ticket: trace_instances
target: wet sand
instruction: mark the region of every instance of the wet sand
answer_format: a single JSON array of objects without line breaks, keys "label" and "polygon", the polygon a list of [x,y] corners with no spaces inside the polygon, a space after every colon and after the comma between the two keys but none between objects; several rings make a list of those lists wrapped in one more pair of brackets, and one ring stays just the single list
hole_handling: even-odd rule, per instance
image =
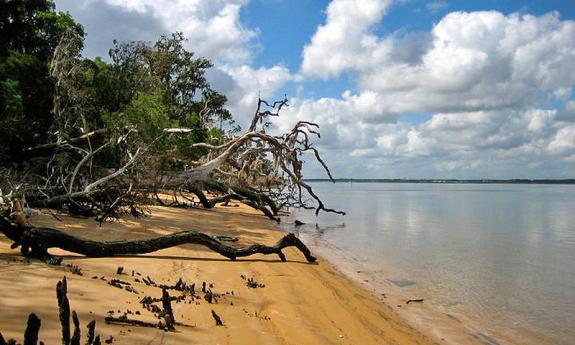
[{"label": "wet sand", "polygon": [[[318,264],[308,264],[297,250],[291,248],[284,250],[289,262],[279,262],[276,256],[256,255],[233,262],[199,246],[185,245],[141,256],[91,259],[56,251],[52,253],[66,255],[61,267],[55,267],[23,258],[17,250],[10,250],[8,240],[0,235],[0,330],[6,339],[15,338],[21,342],[28,314],[34,312],[43,320],[39,338],[47,344],[60,343],[55,285],[63,276],[67,277],[71,309],[78,311],[83,332],[88,321],[97,320],[96,331],[104,339],[114,336],[114,343],[125,344],[430,344],[441,342],[423,334],[404,322],[390,306],[382,303],[374,295],[343,276],[330,264],[320,258]],[[93,239],[114,240],[146,237],[193,229],[216,235],[238,236],[240,244],[262,243],[273,244],[283,235],[269,220],[242,207],[224,207],[213,210],[182,209],[153,207],[151,217],[140,220],[130,219],[100,227],[94,221],[63,217],[62,223],[47,215],[33,218],[34,224],[57,227]],[[189,283],[195,283],[198,291],[202,282],[213,283],[212,291],[221,295],[217,303],[210,304],[202,299],[191,303],[173,303],[175,319],[188,326],[178,326],[176,332],[131,326],[107,325],[104,320],[111,310],[117,317],[128,310],[142,313],[131,317],[152,322],[157,321],[151,313],[141,307],[139,300],[144,296],[161,297],[161,289],[134,281],[139,275],[131,276],[132,270],[144,276],[150,276],[156,283],[172,285],[180,278]],[[130,282],[139,295],[106,284],[113,277]],[[242,277],[252,277],[265,287],[250,289]],[[217,327],[211,313],[212,309],[223,319],[224,327]],[[84,276],[72,274],[66,264],[78,265]],[[123,266],[125,274],[117,276],[117,266]]]}]

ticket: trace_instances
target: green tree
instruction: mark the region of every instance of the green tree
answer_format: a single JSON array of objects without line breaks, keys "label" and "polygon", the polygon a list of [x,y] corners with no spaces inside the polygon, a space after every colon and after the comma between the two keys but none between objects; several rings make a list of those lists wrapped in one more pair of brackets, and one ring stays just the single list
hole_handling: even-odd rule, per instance
[{"label": "green tree", "polygon": [[[165,127],[183,127],[191,130],[176,137],[166,138],[154,144],[175,158],[183,160],[197,158],[204,150],[190,149],[192,143],[213,141],[221,137],[223,132],[217,125],[224,123],[228,125],[233,124],[230,112],[225,108],[226,97],[212,89],[205,76],[206,70],[213,66],[209,60],[196,57],[183,46],[185,39],[181,33],[175,33],[170,36],[163,36],[152,45],[140,41],[124,42],[114,42],[114,47],[110,50],[111,64],[106,64],[100,60],[95,60],[90,79],[95,83],[92,90],[96,96],[92,98],[109,102],[107,106],[93,106],[105,113],[106,125],[132,125],[142,130],[145,135],[138,135],[145,143],[155,139],[149,134],[159,134]],[[106,85],[106,89],[101,89],[101,85]],[[156,116],[161,113],[161,117]]]},{"label": "green tree", "polygon": [[225,109],[226,97],[212,89],[205,76],[206,70],[212,67],[211,62],[204,58],[196,58],[193,53],[185,49],[184,44],[185,40],[182,33],[175,33],[170,36],[163,36],[151,46],[143,42],[114,42],[114,47],[109,51],[114,65],[115,74],[122,80],[123,89],[133,91],[123,96],[125,102],[134,96],[134,91],[152,92],[157,89],[162,90],[164,97],[164,103],[171,119],[176,120],[180,126],[187,127],[198,126],[208,128],[218,121],[233,122],[229,111]]},{"label": "green tree", "polygon": [[68,13],[56,12],[53,1],[43,0],[5,0],[0,2],[0,126],[5,130],[0,138],[0,163],[19,162],[27,158],[22,149],[45,141],[53,121],[52,108],[54,85],[49,73],[49,61],[63,33],[69,31],[83,38],[84,33],[81,25],[76,23]]}]

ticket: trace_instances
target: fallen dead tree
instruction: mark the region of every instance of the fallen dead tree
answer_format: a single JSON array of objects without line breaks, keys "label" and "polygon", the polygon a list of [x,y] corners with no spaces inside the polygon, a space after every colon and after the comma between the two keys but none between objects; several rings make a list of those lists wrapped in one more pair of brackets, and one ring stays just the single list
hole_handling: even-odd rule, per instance
[{"label": "fallen dead tree", "polygon": [[[24,165],[0,168],[0,231],[14,241],[13,248],[20,247],[24,255],[55,263],[60,261],[48,253],[49,248],[59,248],[87,256],[96,257],[147,253],[186,243],[202,245],[230,259],[256,254],[275,254],[285,261],[282,248],[296,246],[310,263],[316,260],[305,246],[293,235],[284,236],[274,247],[257,244],[245,247],[228,246],[208,235],[193,231],[184,231],[151,239],[111,242],[98,242],[74,236],[56,229],[33,226],[29,216],[41,209],[54,210],[76,216],[91,217],[101,223],[127,216],[139,217],[149,213],[148,204],[184,207],[195,205],[209,208],[235,201],[252,207],[271,219],[279,221],[278,215],[282,209],[290,207],[312,208],[319,211],[346,214],[326,206],[303,177],[302,171],[304,155],[312,156],[325,170],[327,175],[332,178],[330,171],[313,144],[312,138],[320,136],[318,124],[304,121],[297,122],[292,129],[282,134],[270,134],[271,119],[280,115],[281,109],[288,106],[287,99],[271,103],[260,99],[249,127],[243,134],[226,134],[220,130],[220,137],[202,142],[189,142],[190,138],[184,136],[198,128],[163,128],[160,133],[144,140],[139,136],[141,131],[136,125],[124,124],[115,128],[95,129],[89,127],[82,114],[61,101],[74,102],[76,92],[72,78],[81,69],[63,38],[53,58],[58,69],[53,71],[53,78],[63,87],[56,90],[53,113],[57,118],[56,127],[52,128],[54,141],[22,149],[31,159]],[[187,151],[181,149],[181,142],[186,143]],[[211,111],[207,107],[199,113]],[[182,156],[182,152],[189,152],[188,156]]]},{"label": "fallen dead tree", "polygon": [[281,261],[286,261],[286,257],[282,250],[288,247],[295,247],[300,250],[308,262],[315,262],[316,258],[312,256],[310,251],[294,234],[287,234],[273,246],[258,244],[241,247],[234,247],[224,244],[212,236],[196,231],[183,231],[168,235],[145,239],[118,241],[97,241],[84,238],[59,230],[45,227],[22,226],[1,216],[0,221],[0,231],[13,241],[12,248],[21,247],[21,252],[26,256],[39,259],[52,264],[60,264],[61,258],[48,253],[49,248],[58,248],[90,257],[109,257],[121,255],[132,255],[149,253],[183,244],[195,244],[204,246],[217,253],[232,260],[256,254],[277,254]]},{"label": "fallen dead tree", "polygon": [[[302,173],[302,155],[311,154],[323,167],[331,179],[331,173],[312,142],[311,136],[319,137],[318,126],[312,122],[298,121],[290,131],[280,135],[272,135],[265,131],[270,125],[269,116],[279,116],[280,109],[288,104],[286,100],[271,105],[277,108],[275,113],[261,110],[262,105],[269,105],[263,100],[259,100],[258,107],[249,129],[242,135],[226,138],[223,144],[193,143],[190,148],[207,151],[200,159],[184,161],[185,166],[182,170],[166,171],[156,162],[164,158],[161,152],[153,152],[155,143],[169,136],[177,136],[184,133],[167,128],[162,135],[144,146],[135,145],[130,138],[138,132],[134,127],[99,133],[117,133],[96,145],[90,141],[92,136],[83,135],[63,141],[41,146],[53,150],[52,155],[38,160],[40,164],[34,165],[24,174],[4,172],[5,181],[12,181],[9,197],[20,197],[28,207],[57,209],[75,215],[93,217],[102,222],[127,215],[138,216],[146,213],[142,206],[148,203],[157,203],[167,206],[180,206],[179,196],[187,203],[193,195],[203,208],[213,208],[218,204],[236,200],[258,210],[271,219],[278,220],[278,212],[284,207],[300,207],[341,214],[346,213],[327,207],[304,179]],[[125,157],[115,169],[94,168],[97,157],[112,148],[125,152]],[[56,161],[69,161],[65,166],[50,166]],[[158,194],[170,195],[173,202],[166,202]]]},{"label": "fallen dead tree", "polygon": [[[267,117],[279,114],[260,110],[261,105],[267,103],[261,99],[252,124],[247,132],[220,145],[197,143],[192,146],[206,148],[209,153],[195,166],[179,172],[164,173],[162,178],[153,179],[144,164],[149,147],[139,147],[133,150],[122,165],[111,173],[93,177],[84,167],[105,146],[112,144],[108,141],[98,148],[74,150],[85,154],[76,165],[44,179],[45,183],[41,186],[37,180],[29,179],[15,187],[4,200],[4,210],[0,224],[0,231],[14,241],[13,248],[21,247],[22,254],[52,263],[59,263],[60,259],[49,254],[47,249],[58,248],[91,257],[99,257],[147,253],[183,244],[195,244],[202,245],[230,259],[257,254],[277,254],[282,261],[287,260],[281,249],[291,246],[297,247],[310,263],[315,261],[308,248],[293,235],[286,235],[274,247],[257,244],[246,247],[234,247],[223,244],[211,236],[195,231],[184,231],[152,239],[110,242],[99,242],[75,236],[55,229],[33,226],[28,220],[28,215],[36,207],[55,209],[75,215],[94,217],[101,222],[127,214],[138,216],[144,214],[143,207],[152,200],[161,200],[157,194],[171,191],[175,195],[195,194],[204,208],[213,208],[216,204],[236,200],[257,209],[270,218],[279,221],[277,216],[280,209],[287,206],[296,206],[343,214],[343,212],[327,208],[309,185],[303,180],[301,154],[312,152],[331,178],[329,170],[310,141],[309,134],[320,135],[315,131],[317,125],[307,122],[298,122],[291,132],[278,137],[266,133]],[[116,139],[115,143],[127,143],[132,130],[128,131]],[[317,206],[309,206],[304,198],[304,192],[316,202]],[[63,144],[68,148],[78,141],[72,138]],[[279,103],[278,111],[288,103],[284,101]],[[265,175],[265,178],[253,179],[257,175]],[[257,123],[263,123],[261,130],[256,127]],[[210,191],[210,198],[204,191]]]}]

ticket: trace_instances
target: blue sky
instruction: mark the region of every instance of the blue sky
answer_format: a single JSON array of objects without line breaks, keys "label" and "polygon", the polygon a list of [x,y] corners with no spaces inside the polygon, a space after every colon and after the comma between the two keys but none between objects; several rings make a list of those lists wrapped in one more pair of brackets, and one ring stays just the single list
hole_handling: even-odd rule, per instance
[{"label": "blue sky", "polygon": [[[260,34],[259,38],[264,48],[262,54],[258,54],[254,61],[256,65],[271,65],[282,61],[291,70],[297,70],[301,62],[301,49],[309,40],[319,25],[325,22],[325,10],[330,1],[324,0],[298,0],[294,1],[280,0],[254,0],[242,8],[241,15],[244,22],[251,27],[256,27],[260,29]],[[496,10],[506,14],[517,12],[521,12],[541,15],[553,11],[559,11],[563,19],[575,19],[575,2],[568,0],[526,1],[495,0],[475,1],[439,1],[407,0],[392,6],[388,15],[376,28],[377,32],[383,35],[398,31],[427,31],[446,14],[453,11],[475,11]],[[438,9],[431,11],[425,7],[431,3],[438,3]]]},{"label": "blue sky", "polygon": [[[291,105],[275,123],[275,131],[288,130],[297,120],[310,120],[321,124],[322,138],[316,142],[337,177],[424,178],[574,178],[575,164],[575,2],[566,0],[528,1],[323,0],[56,0],[57,9],[68,11],[85,26],[88,35],[84,54],[90,57],[106,55],[113,39],[152,41],[165,32],[182,31],[188,38],[188,48],[214,61],[215,66],[209,74],[212,85],[228,95],[229,107],[240,124],[247,123],[260,93],[263,97],[289,97]],[[305,172],[310,177],[321,177],[320,168],[310,163]]]}]

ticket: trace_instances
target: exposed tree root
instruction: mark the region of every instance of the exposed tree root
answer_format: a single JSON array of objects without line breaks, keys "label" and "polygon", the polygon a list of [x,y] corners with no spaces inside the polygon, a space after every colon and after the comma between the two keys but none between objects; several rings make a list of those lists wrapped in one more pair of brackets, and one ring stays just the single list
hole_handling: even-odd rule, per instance
[{"label": "exposed tree root", "polygon": [[[67,295],[67,285],[66,276],[62,280],[57,283],[56,291],[58,302],[59,312],[59,316],[62,332],[61,344],[66,345],[80,345],[81,341],[80,322],[76,312],[72,310],[72,316],[74,328],[72,337],[70,339],[70,307]],[[41,325],[41,320],[35,313],[31,313],[28,318],[27,325],[24,335],[24,345],[43,345],[45,342],[39,341],[38,337]],[[100,336],[95,336],[95,327],[96,323],[93,319],[87,326],[88,331],[86,345],[101,345]],[[0,345],[15,345],[20,343],[13,339],[5,340],[0,332]]]}]

